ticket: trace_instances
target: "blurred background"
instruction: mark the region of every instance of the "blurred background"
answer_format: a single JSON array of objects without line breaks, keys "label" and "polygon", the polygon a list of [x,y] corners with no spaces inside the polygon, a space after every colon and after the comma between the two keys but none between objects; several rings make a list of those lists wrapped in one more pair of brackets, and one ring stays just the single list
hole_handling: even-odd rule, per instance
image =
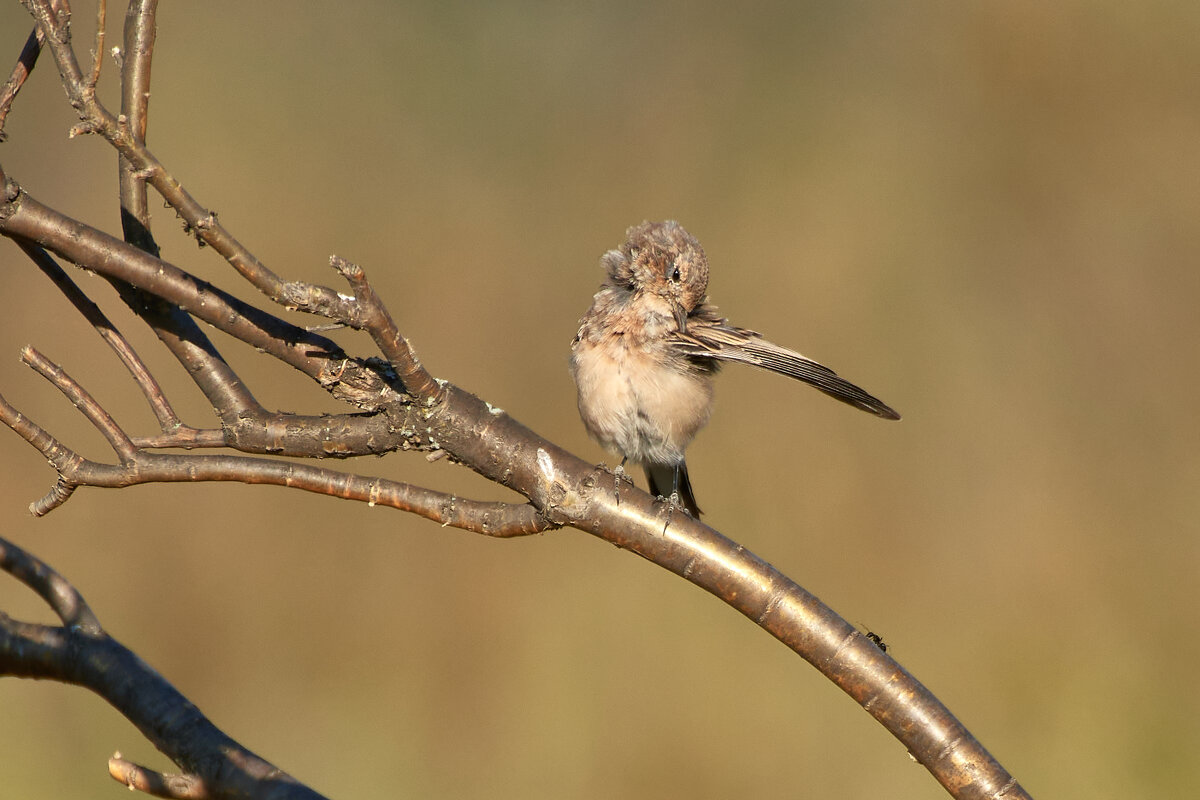
[{"label": "blurred background", "polygon": [[[887,424],[778,376],[730,366],[719,379],[715,418],[688,453],[694,485],[710,524],[767,559],[853,622],[882,634],[896,658],[933,690],[1035,797],[1183,796],[1200,784],[1200,698],[1193,667],[1200,655],[1200,413],[1200,4],[1158,0],[1142,3],[615,3],[589,8],[553,3],[162,4],[148,142],[170,171],[281,276],[337,285],[326,261],[333,252],[362,263],[431,372],[474,392],[587,459],[613,461],[585,436],[567,369],[568,344],[602,277],[597,259],[643,219],[678,218],[705,246],[712,265],[711,298],[732,320],[827,363],[904,413]],[[73,580],[111,633],[153,665],[233,737],[331,797],[648,798],[941,797],[941,789],[878,724],[804,662],[710,595],[575,530],[498,542],[383,509],[275,488],[205,484],[85,490],[41,521],[25,510],[53,484],[53,471],[15,434],[0,431],[0,530]],[[19,347],[31,342],[81,380],[132,434],[154,431],[153,419],[117,360],[11,243],[0,242],[8,301],[0,327],[0,392],[84,455],[111,458],[102,440],[51,387],[17,362]],[[167,770],[169,764],[105,702],[78,687],[0,680],[0,767],[13,797],[126,796],[104,768],[112,750]],[[74,119],[46,55],[10,114],[0,164],[38,199],[119,236],[115,154],[96,137],[66,138]],[[309,413],[340,409],[302,378],[217,335],[216,341],[267,407]],[[205,400],[101,282],[75,271],[149,361],[189,423],[212,424]],[[515,498],[463,469],[402,453],[342,466],[482,498]],[[174,214],[151,195],[163,257],[250,299],[227,264],[183,236]],[[7,74],[32,24],[16,0],[0,5],[0,68]],[[30,591],[0,579],[0,608],[14,616],[52,621]],[[94,7],[76,4],[75,44],[83,59],[92,45]],[[100,88],[111,109],[119,108],[111,60]],[[119,42],[124,8],[111,8],[109,45]],[[364,337],[345,335],[346,346],[373,353]]]}]

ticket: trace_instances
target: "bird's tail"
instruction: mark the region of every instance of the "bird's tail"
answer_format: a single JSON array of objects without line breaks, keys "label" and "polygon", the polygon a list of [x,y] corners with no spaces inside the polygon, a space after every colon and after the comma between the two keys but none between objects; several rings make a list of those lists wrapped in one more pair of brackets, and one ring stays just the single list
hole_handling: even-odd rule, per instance
[{"label": "bird's tail", "polygon": [[678,494],[679,500],[684,509],[695,519],[699,520],[701,513],[695,499],[685,463],[681,462],[679,465],[659,464],[645,464],[645,470],[650,494],[668,498],[674,493]]}]

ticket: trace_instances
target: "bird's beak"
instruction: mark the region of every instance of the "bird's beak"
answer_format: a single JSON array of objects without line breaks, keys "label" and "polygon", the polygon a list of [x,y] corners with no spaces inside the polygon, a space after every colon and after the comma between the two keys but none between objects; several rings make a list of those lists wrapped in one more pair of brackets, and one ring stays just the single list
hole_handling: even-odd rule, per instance
[{"label": "bird's beak", "polygon": [[680,333],[686,333],[686,326],[688,314],[687,310],[680,304],[674,304],[674,314]]}]

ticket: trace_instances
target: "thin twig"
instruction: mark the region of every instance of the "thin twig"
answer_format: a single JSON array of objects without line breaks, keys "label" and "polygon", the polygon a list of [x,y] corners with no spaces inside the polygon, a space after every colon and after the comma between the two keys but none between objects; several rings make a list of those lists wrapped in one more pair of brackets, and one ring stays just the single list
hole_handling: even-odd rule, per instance
[{"label": "thin twig", "polygon": [[359,322],[371,335],[385,357],[397,372],[406,391],[417,400],[429,405],[440,402],[443,398],[442,389],[421,363],[406,338],[402,336],[386,307],[367,279],[364,271],[360,266],[338,256],[333,256],[330,260],[331,266],[344,277],[354,290]]},{"label": "thin twig", "polygon": [[[145,177],[182,216],[189,227],[203,241],[216,249],[253,285],[273,300],[287,307],[321,314],[335,320],[349,321],[365,311],[369,319],[364,322],[389,360],[393,362],[406,390],[416,398],[433,403],[439,395],[437,385],[396,330],[378,298],[362,298],[358,304],[327,287],[297,282],[284,282],[255,258],[220,225],[215,214],[198,204],[149,152],[139,138],[107,112],[83,80],[67,35],[57,27],[46,3],[28,0],[47,36],[69,96],[84,122],[82,132],[98,132],[114,145],[132,168]],[[346,274],[347,280],[354,280],[351,274]]]},{"label": "thin twig", "polygon": [[7,135],[3,130],[5,122],[17,95],[20,91],[36,64],[44,40],[44,36],[39,28],[35,27],[31,32],[13,69],[9,78],[0,89],[0,142],[6,141]]},{"label": "thin twig", "polygon": [[[124,54],[121,72],[121,113],[134,144],[145,146],[149,109],[151,65],[156,34],[156,16],[157,0],[133,0],[127,8],[124,31]],[[119,155],[119,187],[123,233],[126,241],[155,257],[159,256],[159,248],[152,235],[147,199],[145,178],[124,155]]]},{"label": "thin twig", "polygon": [[[88,92],[78,62],[70,46],[68,29],[52,12],[48,0],[23,0],[33,13],[46,38],[46,44],[52,51],[70,102],[80,115],[82,122],[75,132],[99,134],[112,144],[137,172],[148,181],[183,219],[190,233],[215,250],[248,281],[266,296],[288,308],[323,313],[323,309],[345,308],[347,300],[332,289],[296,282],[286,282],[264,265],[219,222],[215,213],[201,205],[145,146],[100,103],[93,92]],[[345,317],[349,311],[343,311],[333,318]]]},{"label": "thin twig", "polygon": [[104,47],[106,20],[106,0],[98,0],[95,45],[93,56],[93,68],[85,86],[94,91],[98,83],[104,56]]},{"label": "thin twig", "polygon": [[108,412],[104,410],[86,390],[57,364],[51,361],[34,348],[27,346],[21,350],[21,361],[31,367],[58,388],[105,438],[121,460],[126,461],[133,458],[136,453],[133,443]]},{"label": "thin twig", "polygon": [[[9,78],[0,89],[0,143],[6,140],[4,125],[16,96],[20,91],[35,66],[45,40],[45,34],[40,26],[35,25],[26,42]],[[50,0],[50,12],[53,17],[69,19],[70,12],[66,0]]]},{"label": "thin twig", "polygon": [[148,401],[163,431],[170,432],[179,429],[182,424],[159,384],[140,357],[125,338],[95,303],[82,292],[75,283],[44,249],[26,240],[17,240],[17,244],[84,317],[117,355],[130,373]]}]

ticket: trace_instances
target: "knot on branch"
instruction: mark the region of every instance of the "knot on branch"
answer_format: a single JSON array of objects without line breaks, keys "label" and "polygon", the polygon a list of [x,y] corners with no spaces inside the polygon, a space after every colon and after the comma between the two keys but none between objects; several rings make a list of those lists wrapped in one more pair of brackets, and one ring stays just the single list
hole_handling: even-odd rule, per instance
[{"label": "knot on branch", "polygon": [[6,219],[16,212],[22,192],[20,185],[14,180],[10,179],[4,179],[0,192],[0,219]]}]

